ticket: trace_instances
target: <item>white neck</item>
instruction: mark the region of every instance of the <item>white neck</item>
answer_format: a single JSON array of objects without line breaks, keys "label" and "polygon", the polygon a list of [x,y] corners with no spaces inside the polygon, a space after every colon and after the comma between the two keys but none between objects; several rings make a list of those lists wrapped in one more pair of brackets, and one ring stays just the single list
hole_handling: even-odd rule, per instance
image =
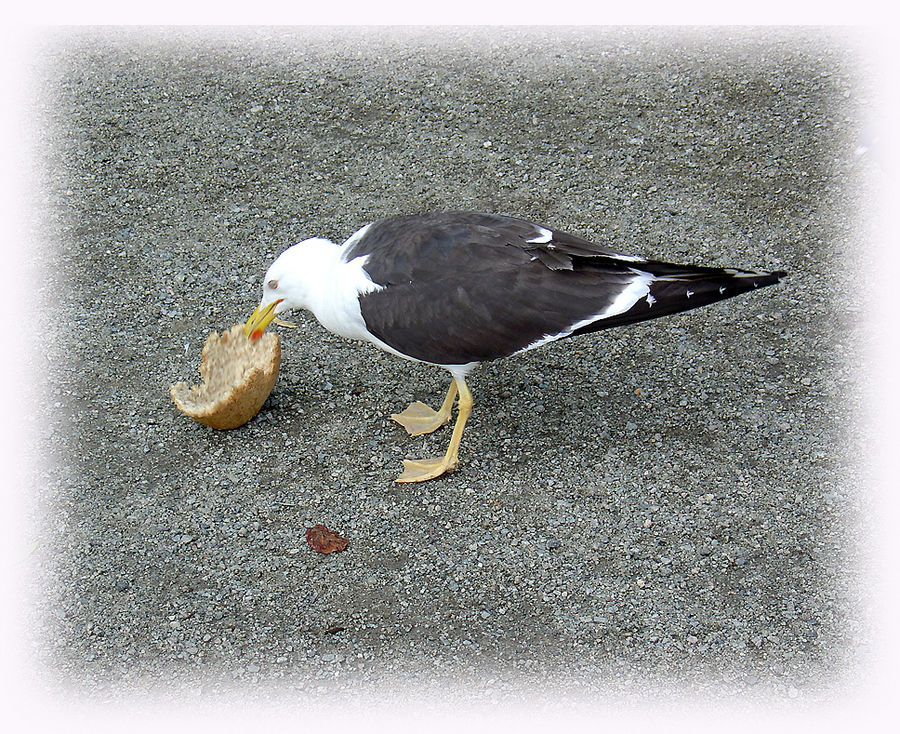
[{"label": "white neck", "polygon": [[290,283],[291,295],[291,306],[308,309],[324,327],[341,336],[354,339],[369,339],[357,300],[360,294],[382,288],[371,280],[362,268],[367,258],[361,257],[345,263],[341,258],[344,247],[320,238],[312,238],[294,246],[280,256],[284,265],[288,265],[295,280]]}]

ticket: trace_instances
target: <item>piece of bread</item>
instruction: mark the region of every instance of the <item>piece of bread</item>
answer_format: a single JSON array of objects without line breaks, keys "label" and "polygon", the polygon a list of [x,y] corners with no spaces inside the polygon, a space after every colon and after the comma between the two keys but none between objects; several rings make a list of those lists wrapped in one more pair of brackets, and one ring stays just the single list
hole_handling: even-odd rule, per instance
[{"label": "piece of bread", "polygon": [[212,428],[222,430],[239,427],[255,416],[271,392],[277,377],[281,359],[280,340],[274,332],[266,332],[255,343],[244,335],[242,323],[221,334],[212,331],[203,346],[199,371],[204,383],[191,386],[181,382],[170,386],[170,394],[176,406],[187,415]]}]

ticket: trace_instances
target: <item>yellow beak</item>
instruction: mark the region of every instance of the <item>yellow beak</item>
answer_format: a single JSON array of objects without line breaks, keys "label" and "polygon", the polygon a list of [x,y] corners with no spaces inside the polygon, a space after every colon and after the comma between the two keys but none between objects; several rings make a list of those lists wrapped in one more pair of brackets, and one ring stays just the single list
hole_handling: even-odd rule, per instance
[{"label": "yellow beak", "polygon": [[284,299],[279,299],[263,307],[259,306],[251,315],[244,326],[244,334],[254,341],[258,340],[271,322],[275,317],[275,307]]}]

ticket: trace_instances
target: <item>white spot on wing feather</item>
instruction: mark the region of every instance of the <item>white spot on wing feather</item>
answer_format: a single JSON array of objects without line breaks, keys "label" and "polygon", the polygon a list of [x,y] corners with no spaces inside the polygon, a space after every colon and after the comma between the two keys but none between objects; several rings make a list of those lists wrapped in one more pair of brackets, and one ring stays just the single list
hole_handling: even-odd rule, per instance
[{"label": "white spot on wing feather", "polygon": [[526,240],[526,243],[531,244],[542,244],[549,243],[552,239],[553,233],[549,230],[539,226],[537,229],[539,233],[536,237]]},{"label": "white spot on wing feather", "polygon": [[646,262],[646,259],[642,257],[629,255],[617,254],[613,254],[608,257],[626,262],[632,262],[641,263]]}]

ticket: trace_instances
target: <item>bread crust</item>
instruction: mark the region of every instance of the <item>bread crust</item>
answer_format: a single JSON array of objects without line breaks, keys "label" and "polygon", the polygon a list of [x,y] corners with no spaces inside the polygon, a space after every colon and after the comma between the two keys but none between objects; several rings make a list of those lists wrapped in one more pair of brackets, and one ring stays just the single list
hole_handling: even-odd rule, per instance
[{"label": "bread crust", "polygon": [[266,332],[255,343],[243,334],[243,324],[237,324],[221,334],[211,332],[202,349],[199,371],[203,381],[200,385],[189,385],[183,381],[170,386],[170,395],[177,408],[192,418],[217,430],[233,429],[245,424],[258,413],[274,386],[281,363],[280,340],[275,332]]}]

